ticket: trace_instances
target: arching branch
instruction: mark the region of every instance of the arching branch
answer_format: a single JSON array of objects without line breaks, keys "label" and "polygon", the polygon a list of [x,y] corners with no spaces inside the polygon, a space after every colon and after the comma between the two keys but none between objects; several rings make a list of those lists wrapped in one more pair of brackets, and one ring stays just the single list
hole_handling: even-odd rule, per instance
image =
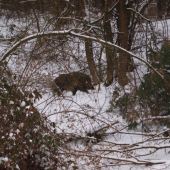
[{"label": "arching branch", "polygon": [[[141,61],[147,65],[149,67],[157,74],[163,79],[164,79],[165,83],[170,87],[169,83],[165,80],[163,75],[162,75],[156,70],[146,61],[137,56],[133,53],[119,46],[108,41],[106,41],[102,39],[94,37],[87,33],[86,32],[82,33],[76,33],[78,32],[82,32],[82,30],[74,29],[70,29],[72,30],[56,31],[50,31],[38,33],[28,36],[13,44],[11,48],[6,51],[5,54],[3,54],[1,58],[2,58],[0,62],[5,61],[7,57],[11,54],[21,45],[27,42],[36,38],[40,38],[50,36],[67,35],[73,36],[76,37],[83,39],[85,39],[97,42],[103,44],[121,51]],[[87,34],[89,35],[84,35]]]}]

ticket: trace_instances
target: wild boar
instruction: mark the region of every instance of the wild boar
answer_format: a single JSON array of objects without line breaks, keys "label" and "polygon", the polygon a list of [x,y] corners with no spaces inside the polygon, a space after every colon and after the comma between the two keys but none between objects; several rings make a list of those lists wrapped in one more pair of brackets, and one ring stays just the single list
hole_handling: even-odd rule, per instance
[{"label": "wild boar", "polygon": [[54,81],[55,85],[53,90],[60,96],[61,94],[61,92],[66,91],[71,91],[74,96],[79,89],[80,91],[88,93],[88,89],[92,89],[93,90],[94,88],[91,82],[91,80],[90,76],[83,73],[77,72],[71,72],[73,73],[66,74],[62,74],[57,77]]}]

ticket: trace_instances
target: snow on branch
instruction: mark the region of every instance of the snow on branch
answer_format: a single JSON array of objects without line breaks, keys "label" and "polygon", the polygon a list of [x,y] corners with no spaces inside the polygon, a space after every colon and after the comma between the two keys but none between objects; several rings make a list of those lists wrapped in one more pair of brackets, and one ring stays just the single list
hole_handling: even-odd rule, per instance
[{"label": "snow on branch", "polygon": [[131,8],[127,8],[127,9],[132,11],[136,13],[142,17],[144,19],[149,22],[151,22],[151,20],[150,20],[145,17],[140,13]]},{"label": "snow on branch", "polygon": [[[79,157],[83,156],[83,157],[85,156],[93,158],[107,159],[108,160],[118,161],[130,163],[140,165],[145,164],[143,165],[150,164],[164,164],[165,162],[159,161],[155,162],[157,161],[151,161],[143,160],[135,158],[135,161],[133,157],[133,160],[132,158],[130,159],[126,158],[128,159],[114,157],[110,156],[103,156],[98,154],[94,154],[93,152],[93,154],[89,154],[89,150],[86,154],[84,151],[78,151],[78,150],[76,151],[75,149],[75,151],[70,153],[69,151],[69,154],[75,155],[73,156]],[[83,153],[81,154],[80,152],[81,152]],[[62,154],[61,152],[60,154]],[[77,152],[79,153],[76,153]]]},{"label": "snow on branch", "polygon": [[[108,41],[102,40],[104,39],[94,37],[91,35],[87,35],[86,36],[87,32],[83,32],[82,30],[76,29],[69,29],[71,30],[57,31],[50,31],[37,33],[26,37],[13,44],[12,47],[7,50],[2,56],[1,62],[5,60],[6,60],[6,58],[16,50],[20,45],[25,43],[32,39],[44,37],[51,36],[66,35],[70,35],[76,37],[83,38],[81,39],[86,39],[100,43],[110,47],[115,48],[125,53],[130,55],[130,56],[135,58],[143,62],[153,70],[157,74],[163,79],[164,79],[163,75],[162,75],[151,66],[148,62],[143,59],[142,59],[133,53],[119,46]],[[169,83],[165,81],[169,86]],[[80,32],[82,33],[79,33]],[[83,34],[84,33],[86,34]]]}]

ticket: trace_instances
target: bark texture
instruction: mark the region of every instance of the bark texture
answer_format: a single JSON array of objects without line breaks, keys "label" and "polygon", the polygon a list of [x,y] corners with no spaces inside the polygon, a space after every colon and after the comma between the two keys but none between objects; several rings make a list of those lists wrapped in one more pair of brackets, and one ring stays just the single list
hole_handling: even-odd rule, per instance
[{"label": "bark texture", "polygon": [[99,83],[96,73],[96,68],[93,56],[93,52],[92,41],[86,40],[85,43],[85,48],[86,52],[87,62],[89,67],[90,73],[93,79],[94,85],[97,85]]}]

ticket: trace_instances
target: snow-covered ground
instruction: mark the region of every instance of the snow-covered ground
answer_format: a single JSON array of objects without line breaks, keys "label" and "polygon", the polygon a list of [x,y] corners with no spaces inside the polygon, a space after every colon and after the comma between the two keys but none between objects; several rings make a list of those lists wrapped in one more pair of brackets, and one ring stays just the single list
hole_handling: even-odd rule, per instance
[{"label": "snow-covered ground", "polygon": [[[65,140],[69,149],[64,151],[69,153],[70,159],[74,161],[76,160],[78,169],[96,169],[98,168],[103,170],[108,169],[127,170],[125,169],[138,170],[147,170],[170,169],[170,161],[169,157],[170,153],[170,146],[169,142],[170,138],[162,138],[157,135],[163,131],[161,128],[160,132],[152,132],[149,134],[141,132],[140,129],[128,131],[127,124],[120,115],[118,109],[114,109],[114,112],[107,112],[110,105],[109,104],[113,97],[113,93],[117,87],[120,89],[120,95],[123,95],[123,90],[115,81],[111,86],[106,87],[102,84],[95,86],[95,90],[89,90],[89,94],[78,91],[74,97],[71,92],[64,92],[65,97],[61,96],[60,97],[52,93],[50,86],[51,81],[56,77],[59,70],[55,64],[48,63],[38,67],[39,61],[34,61],[28,66],[34,69],[26,69],[28,74],[25,77],[31,76],[33,83],[31,87],[26,87],[30,90],[38,89],[41,94],[42,90],[42,98],[36,101],[35,105],[39,110],[40,112],[45,113],[49,120],[56,123],[56,129],[57,133],[62,134],[67,138]],[[15,54],[9,59],[9,66],[16,74],[25,70],[27,64],[27,60],[19,61]],[[170,20],[157,23],[157,27],[160,32],[160,35],[169,35],[169,29]],[[94,136],[87,137],[87,134],[92,134],[98,130],[103,131],[102,137],[96,144],[96,137]],[[6,33],[2,37],[5,37],[10,34],[10,30],[4,30],[2,20],[0,25],[1,31]],[[142,73],[141,75],[147,71],[146,66],[140,66]],[[129,85],[125,87],[126,92],[130,92],[131,88]],[[5,45],[0,48],[4,54]],[[38,76],[42,76],[42,81],[38,81]],[[163,33],[161,32],[164,27]]]}]

